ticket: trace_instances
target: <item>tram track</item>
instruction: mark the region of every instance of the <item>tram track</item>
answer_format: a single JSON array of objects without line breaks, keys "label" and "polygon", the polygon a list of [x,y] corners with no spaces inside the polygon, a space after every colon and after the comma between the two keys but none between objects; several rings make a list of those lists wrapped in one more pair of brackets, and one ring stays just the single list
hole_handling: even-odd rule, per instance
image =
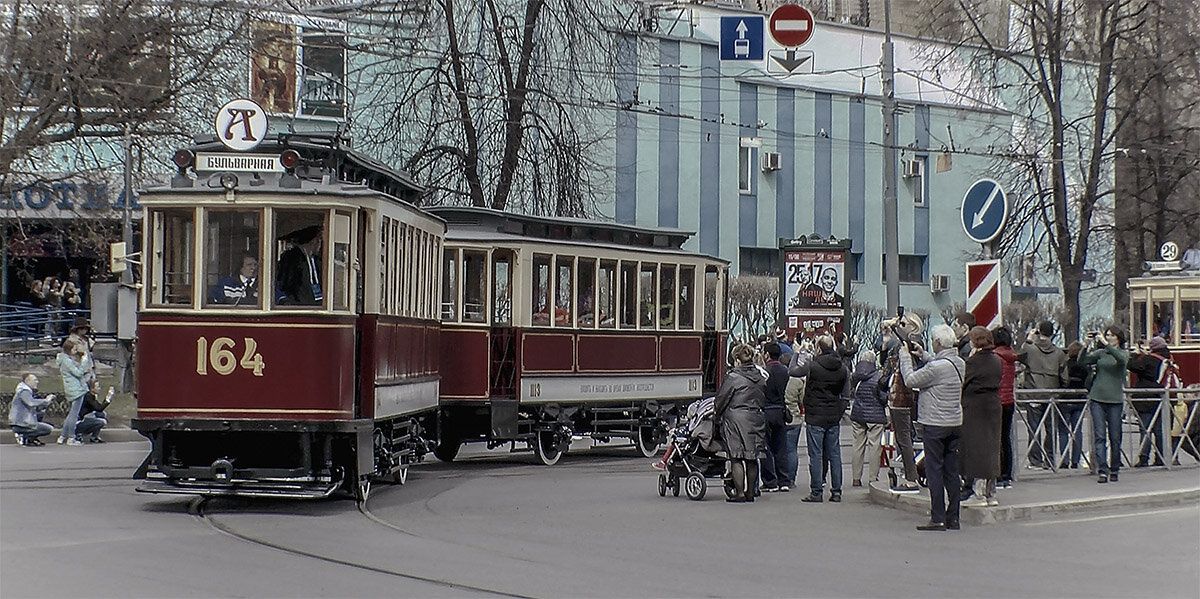
[{"label": "tram track", "polygon": [[[215,531],[247,543],[273,549],[289,554],[410,581],[421,582],[459,591],[471,591],[492,596],[522,599],[537,599],[533,596],[509,592],[503,590],[464,583],[437,577],[424,576],[417,574],[363,563],[311,551],[283,543],[262,538],[241,531],[212,517],[208,509],[211,498],[199,497],[189,502],[188,508],[189,513]],[[359,503],[359,511],[367,520],[396,532],[420,538],[422,537],[391,524],[371,513],[364,503]]]}]

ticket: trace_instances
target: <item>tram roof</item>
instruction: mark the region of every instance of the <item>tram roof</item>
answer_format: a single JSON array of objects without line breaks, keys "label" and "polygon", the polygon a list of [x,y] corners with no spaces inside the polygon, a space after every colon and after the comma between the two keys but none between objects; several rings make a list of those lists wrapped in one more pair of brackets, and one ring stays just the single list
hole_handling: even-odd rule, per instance
[{"label": "tram roof", "polygon": [[[332,133],[279,133],[266,139],[249,154],[280,154],[289,148],[300,154],[299,164],[293,172],[301,185],[286,184],[283,173],[266,173],[232,172],[239,177],[238,188],[242,190],[297,192],[306,193],[323,192],[345,194],[354,192],[347,185],[362,186],[416,205],[427,190],[404,171],[392,168],[381,162],[354,150],[349,139]],[[158,192],[189,187],[196,191],[210,190],[217,194],[224,191],[220,185],[205,184],[219,172],[205,173],[197,177],[193,185],[187,185],[188,178],[176,175],[170,185],[149,190]],[[193,153],[206,152],[222,153],[235,157],[240,153],[228,151],[214,136],[197,136],[194,144],[185,149]]]},{"label": "tram roof", "polygon": [[555,242],[599,243],[628,248],[639,248],[682,251],[682,245],[695,233],[679,229],[643,227],[606,221],[561,217],[554,217],[520,214],[486,208],[455,206],[433,206],[425,209],[446,221],[451,232],[469,231],[484,234],[479,237],[504,238],[527,241],[533,239]]}]

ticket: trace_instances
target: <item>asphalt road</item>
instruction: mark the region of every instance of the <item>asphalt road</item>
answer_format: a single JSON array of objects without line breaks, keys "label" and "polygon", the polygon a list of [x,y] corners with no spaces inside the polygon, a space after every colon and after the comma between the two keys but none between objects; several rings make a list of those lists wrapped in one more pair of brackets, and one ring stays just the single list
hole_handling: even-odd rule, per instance
[{"label": "asphalt road", "polygon": [[405,486],[378,486],[362,512],[349,500],[310,502],[212,500],[201,504],[187,498],[137,494],[129,477],[149,446],[139,442],[75,448],[0,446],[0,597],[498,597],[1192,597],[1200,590],[1200,506],[1087,514],[1056,520],[968,527],[959,532],[921,533],[915,515],[870,504],[862,488],[846,489],[845,503],[801,504],[801,493],[771,494],[752,504],[727,505],[715,484],[704,502],[658,495],[655,473],[630,449],[604,448],[571,451],[557,467],[542,467],[529,455],[464,449],[465,460],[453,464],[427,463],[413,469]]}]

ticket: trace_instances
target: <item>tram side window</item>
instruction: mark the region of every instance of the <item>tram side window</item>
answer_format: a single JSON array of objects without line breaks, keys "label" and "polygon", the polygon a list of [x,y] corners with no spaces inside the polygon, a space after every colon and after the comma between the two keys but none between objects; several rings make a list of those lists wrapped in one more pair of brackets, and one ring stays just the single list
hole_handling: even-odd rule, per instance
[{"label": "tram side window", "polygon": [[316,211],[294,211],[276,210],[275,230],[278,234],[275,252],[276,265],[275,272],[275,304],[280,307],[322,307],[326,288],[325,273],[324,222],[328,213]]},{"label": "tram side window", "polygon": [[532,315],[531,324],[536,325],[548,325],[550,321],[549,313],[550,305],[550,255],[535,255],[533,263]]},{"label": "tram side window", "polygon": [[394,268],[389,268],[394,265],[391,261],[392,257],[391,246],[391,218],[382,217],[379,237],[380,241],[379,276],[378,275],[379,291],[378,299],[379,311],[382,314],[390,313],[390,304],[392,296],[390,292]]},{"label": "tram side window", "polygon": [[646,263],[641,266],[639,285],[639,291],[641,303],[639,309],[640,319],[640,328],[655,328],[657,310],[656,305],[656,285],[657,265],[652,263]]},{"label": "tram side window", "polygon": [[206,213],[206,223],[203,229],[206,239],[203,277],[206,307],[237,308],[256,308],[260,306],[259,256],[260,216],[258,212],[213,210]]},{"label": "tram side window", "polygon": [[482,251],[464,251],[462,260],[463,266],[463,314],[462,321],[467,322],[486,322],[486,277],[487,255]]},{"label": "tram side window", "polygon": [[513,258],[510,251],[494,250],[493,255],[492,275],[494,280],[492,321],[494,325],[511,324],[512,318],[512,270]]},{"label": "tram side window", "polygon": [[1200,300],[1191,300],[1183,299],[1180,304],[1181,308],[1180,315],[1180,336],[1179,343],[1186,344],[1195,344],[1200,343]]},{"label": "tram side window", "polygon": [[442,297],[441,320],[456,321],[458,292],[457,281],[457,249],[446,249],[444,253],[443,264]]},{"label": "tram side window", "polygon": [[704,329],[714,329],[719,327],[719,323],[717,317],[718,295],[720,290],[718,268],[710,266],[706,268],[704,275]]},{"label": "tram side window", "polygon": [[619,291],[621,316],[620,323],[621,328],[635,328],[637,324],[638,299],[637,290],[637,264],[630,262],[620,262],[620,269]]},{"label": "tram side window", "polygon": [[341,212],[336,212],[333,218],[333,231],[331,247],[331,257],[333,262],[332,295],[332,310],[348,310],[350,306],[350,293],[351,287],[349,279],[350,271],[352,228],[352,220],[349,214]]},{"label": "tram side window", "polygon": [[192,305],[194,255],[196,244],[194,237],[193,212],[159,212],[154,217],[153,244],[155,251],[151,271],[151,302],[157,304],[180,305]]},{"label": "tram side window", "polygon": [[578,262],[576,289],[577,294],[576,303],[578,307],[577,326],[585,328],[594,328],[596,321],[595,303],[596,281],[596,263],[595,259],[580,258]]},{"label": "tram side window", "polygon": [[675,328],[676,307],[675,306],[675,275],[676,271],[674,266],[663,265],[660,272],[661,280],[660,288],[659,317],[659,323],[662,328],[669,329]]},{"label": "tram side window", "polygon": [[695,282],[695,268],[692,266],[680,266],[678,305],[679,310],[678,321],[680,329],[694,329],[694,294],[693,289]]},{"label": "tram side window", "polygon": [[612,261],[600,261],[597,280],[598,286],[598,319],[600,328],[613,328],[616,321],[615,317],[616,313],[615,305],[616,295],[615,288],[617,263]]},{"label": "tram side window", "polygon": [[565,326],[570,325],[573,305],[573,258],[560,256],[556,258],[555,311],[554,326]]}]

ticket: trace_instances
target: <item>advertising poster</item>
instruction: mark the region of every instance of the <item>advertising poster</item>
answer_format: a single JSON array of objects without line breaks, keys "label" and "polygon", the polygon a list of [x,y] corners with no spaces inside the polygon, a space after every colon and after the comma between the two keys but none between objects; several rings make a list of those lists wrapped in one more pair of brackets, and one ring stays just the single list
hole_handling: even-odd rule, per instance
[{"label": "advertising poster", "polygon": [[787,328],[809,336],[822,332],[836,332],[842,330],[846,307],[845,252],[840,250],[789,250],[784,251],[783,293]]},{"label": "advertising poster", "polygon": [[252,25],[252,40],[250,78],[251,99],[272,114],[294,114],[296,110],[297,80],[297,43],[295,27],[291,25],[267,22],[257,22]]}]

